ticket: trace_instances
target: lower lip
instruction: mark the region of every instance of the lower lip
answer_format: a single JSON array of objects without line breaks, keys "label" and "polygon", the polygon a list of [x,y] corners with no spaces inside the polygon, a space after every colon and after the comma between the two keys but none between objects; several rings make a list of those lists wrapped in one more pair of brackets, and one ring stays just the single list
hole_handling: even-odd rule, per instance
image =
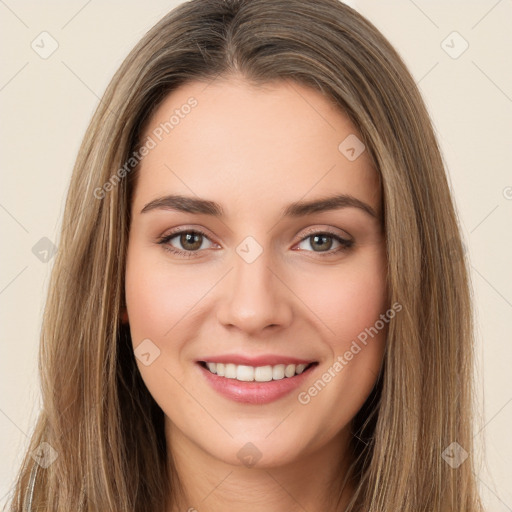
[{"label": "lower lip", "polygon": [[240,403],[255,404],[266,404],[277,400],[287,395],[302,385],[316,367],[316,363],[302,373],[291,377],[273,381],[263,382],[245,382],[219,376],[211,372],[198,363],[197,364],[200,370],[212,388],[225,397]]}]

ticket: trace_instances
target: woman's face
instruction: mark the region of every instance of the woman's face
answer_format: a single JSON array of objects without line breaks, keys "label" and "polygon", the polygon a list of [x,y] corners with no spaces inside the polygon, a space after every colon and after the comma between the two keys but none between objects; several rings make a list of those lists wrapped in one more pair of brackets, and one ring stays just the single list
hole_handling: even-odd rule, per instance
[{"label": "woman's face", "polygon": [[152,116],[142,140],[146,145],[133,200],[126,273],[127,312],[138,366],[146,386],[166,416],[166,435],[174,449],[238,465],[268,467],[289,463],[321,452],[336,454],[346,445],[350,422],[374,387],[383,356],[387,322],[385,241],[381,227],[381,198],[378,179],[354,125],[319,93],[301,85],[282,82],[256,87],[234,78],[205,83],[190,83],[171,93]]}]

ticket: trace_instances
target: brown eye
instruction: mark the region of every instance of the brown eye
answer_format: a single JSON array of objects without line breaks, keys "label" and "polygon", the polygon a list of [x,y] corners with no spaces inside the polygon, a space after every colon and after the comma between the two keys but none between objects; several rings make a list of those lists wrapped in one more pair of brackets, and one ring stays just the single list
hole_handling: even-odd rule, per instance
[{"label": "brown eye", "polygon": [[178,235],[181,246],[186,250],[194,251],[200,249],[202,242],[203,235],[199,233],[195,232],[183,232],[182,234]]},{"label": "brown eye", "polygon": [[[347,240],[332,232],[315,232],[310,234],[302,239],[299,245],[299,248],[304,249],[304,247],[301,248],[300,245],[309,240],[308,244],[313,250],[308,252],[325,253],[325,256],[349,249],[354,244],[353,240]],[[339,246],[332,249],[334,243],[338,242]],[[324,257],[324,254],[320,255]]]},{"label": "brown eye", "polygon": [[[172,253],[182,256],[190,257],[195,255],[200,252],[201,249],[206,249],[203,246],[203,242],[209,239],[205,233],[197,230],[184,230],[172,233],[159,239],[158,244],[161,244],[167,250]],[[170,242],[176,239],[173,243]]]},{"label": "brown eye", "polygon": [[308,237],[311,239],[310,243],[311,247],[318,247],[322,251],[326,250],[330,250],[333,244],[333,237],[326,235],[317,235],[319,234]]}]

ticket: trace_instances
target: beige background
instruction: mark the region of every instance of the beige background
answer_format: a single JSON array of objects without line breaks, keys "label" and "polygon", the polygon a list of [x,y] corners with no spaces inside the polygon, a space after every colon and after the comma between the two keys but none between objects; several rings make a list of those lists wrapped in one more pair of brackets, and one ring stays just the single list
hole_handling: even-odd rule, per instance
[{"label": "beige background", "polygon": [[[40,407],[37,368],[38,339],[44,299],[52,262],[43,263],[31,249],[44,236],[56,243],[65,194],[76,154],[87,124],[110,78],[137,40],[179,1],[72,1],[0,0],[1,60],[0,85],[2,186],[0,190],[0,226],[3,243],[0,276],[1,333],[0,381],[0,507],[4,502]],[[471,264],[476,308],[479,399],[483,416],[477,422],[477,440],[485,440],[487,465],[478,474],[484,499],[491,512],[512,511],[511,462],[512,389],[510,371],[512,364],[512,264],[512,75],[510,53],[512,46],[512,0],[435,1],[421,0],[398,0],[394,2],[358,0],[349,2],[376,25],[398,49],[419,84],[433,119],[448,167]],[[30,45],[45,30],[59,43],[56,51],[46,59],[41,58]],[[470,46],[457,58],[452,58],[466,43]],[[50,48],[51,39],[46,39],[45,49]],[[451,35],[456,30],[462,38]]]}]

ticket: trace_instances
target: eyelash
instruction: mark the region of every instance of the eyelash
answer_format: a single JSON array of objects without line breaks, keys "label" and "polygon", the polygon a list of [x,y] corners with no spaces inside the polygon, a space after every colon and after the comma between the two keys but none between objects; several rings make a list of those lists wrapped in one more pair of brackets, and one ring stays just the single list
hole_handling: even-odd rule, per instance
[{"label": "eyelash", "polygon": [[[177,231],[163,237],[159,238],[157,243],[162,245],[165,250],[176,255],[184,257],[194,257],[199,251],[183,251],[168,245],[169,241],[177,236],[185,233],[190,234],[198,234],[208,239],[209,239],[208,235],[199,229],[190,229],[186,230]],[[323,252],[307,251],[308,252],[314,252],[321,257],[327,257],[349,249],[353,246],[354,242],[351,240],[344,239],[335,233],[328,230],[322,231],[317,231],[313,230],[306,233],[306,234],[299,242],[299,244],[315,235],[326,235],[333,238],[341,244],[341,247],[336,249]]]}]

